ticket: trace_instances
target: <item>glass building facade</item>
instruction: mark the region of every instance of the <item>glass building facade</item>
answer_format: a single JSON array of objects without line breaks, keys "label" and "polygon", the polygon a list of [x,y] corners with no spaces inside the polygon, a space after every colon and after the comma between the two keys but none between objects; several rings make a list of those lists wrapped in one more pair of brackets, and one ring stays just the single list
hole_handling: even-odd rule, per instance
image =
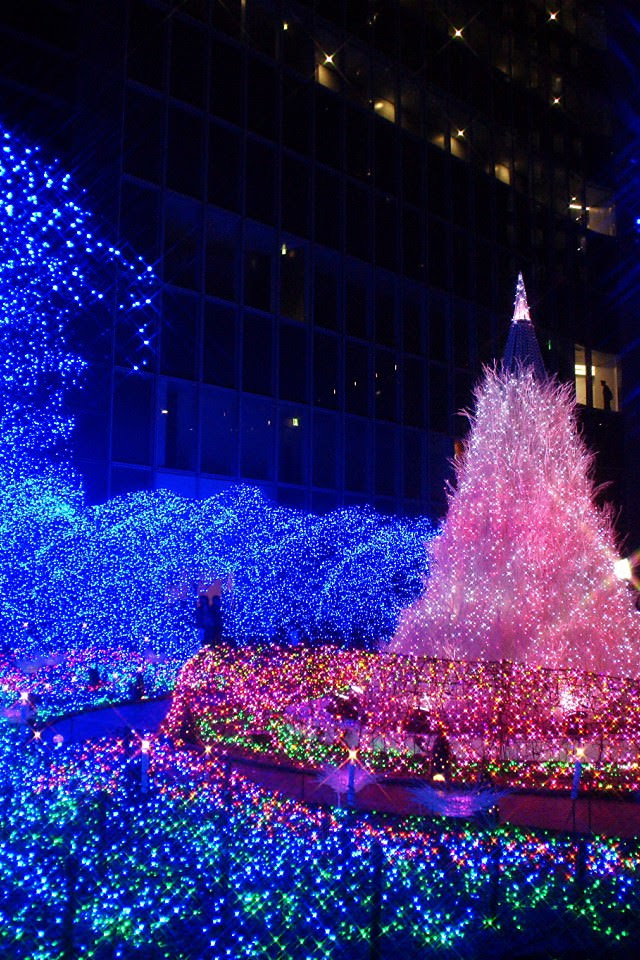
[{"label": "glass building facade", "polygon": [[[604,180],[611,149],[611,116],[602,78],[608,54],[602,5],[588,2],[432,0],[181,0],[29,0],[1,12],[0,105],[6,124],[32,138],[74,174],[114,235],[153,265],[160,282],[148,365],[135,372],[125,361],[130,333],[106,316],[77,335],[89,363],[84,391],[76,401],[75,457],[93,501],[134,489],[168,487],[186,495],[208,496],[239,480],[254,483],[280,503],[323,511],[344,504],[369,502],[384,511],[443,514],[449,465],[482,364],[502,354],[518,271],[522,269],[547,368],[570,380],[578,357],[584,406],[602,406],[585,384],[593,350],[615,360],[621,346],[602,277],[617,255],[613,198]],[[622,463],[615,450],[610,466],[621,475]]]}]

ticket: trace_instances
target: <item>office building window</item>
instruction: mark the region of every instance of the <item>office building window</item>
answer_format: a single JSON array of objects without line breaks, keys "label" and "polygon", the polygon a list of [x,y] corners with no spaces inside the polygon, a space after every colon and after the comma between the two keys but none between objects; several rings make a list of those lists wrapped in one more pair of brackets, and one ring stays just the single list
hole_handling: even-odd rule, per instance
[{"label": "office building window", "polygon": [[204,107],[205,98],[206,55],[204,34],[192,24],[173,17],[171,23],[170,95],[197,107]]},{"label": "office building window", "polygon": [[307,384],[307,329],[287,324],[281,324],[279,332],[279,398],[300,402],[306,402]]},{"label": "office building window", "polygon": [[352,263],[347,265],[346,280],[346,330],[349,335],[365,340],[369,334],[369,293],[372,285],[370,269],[362,265]]},{"label": "office building window", "polygon": [[333,95],[320,89],[316,89],[315,134],[316,156],[319,161],[335,167],[340,167],[342,154],[342,105]]},{"label": "office building window", "polygon": [[117,373],[114,384],[113,411],[112,459],[129,463],[147,465],[151,463],[151,414],[152,380],[138,375]]},{"label": "office building window", "polygon": [[398,471],[398,454],[396,429],[388,424],[376,424],[375,431],[375,493],[379,496],[394,496],[396,492],[396,486],[395,482]]},{"label": "office building window", "polygon": [[[578,403],[603,410],[620,411],[620,361],[618,356],[598,351],[586,351],[583,346],[575,345],[575,381],[576,399]],[[587,383],[587,358],[590,354],[591,362],[591,382]]]},{"label": "office building window", "polygon": [[338,277],[340,270],[340,259],[323,256],[319,251],[316,256],[314,275],[314,322],[318,326],[333,330],[338,329]]},{"label": "office building window", "polygon": [[430,364],[429,369],[429,425],[431,430],[443,433],[448,433],[450,426],[449,417],[448,384],[447,372],[445,367],[437,364]]},{"label": "office building window", "polygon": [[196,388],[194,384],[162,380],[159,382],[158,405],[158,441],[157,460],[158,466],[186,470],[195,470],[197,461]]},{"label": "office building window", "polygon": [[318,406],[336,409],[340,401],[338,388],[339,382],[339,341],[336,337],[323,333],[315,333],[314,338],[313,363],[313,402]]},{"label": "office building window", "polygon": [[227,229],[223,229],[218,217],[211,217],[207,223],[205,257],[205,293],[230,301],[236,300],[236,278],[237,252],[239,248],[238,224],[229,224]]},{"label": "office building window", "polygon": [[165,207],[164,266],[164,278],[167,283],[199,291],[202,282],[201,243],[202,222],[200,205],[189,199],[176,195],[168,195]]},{"label": "office building window", "polygon": [[161,184],[164,152],[161,145],[165,142],[164,131],[164,102],[158,98],[130,86],[126,92],[123,155],[123,167],[125,172],[156,184]]},{"label": "office building window", "polygon": [[273,390],[272,362],[273,354],[273,325],[272,320],[250,313],[246,313],[244,319],[244,334],[242,339],[243,357],[243,390],[253,393],[271,394]]},{"label": "office building window", "polygon": [[348,342],[346,347],[345,368],[345,404],[347,412],[365,416],[369,415],[370,400],[369,363],[368,348],[363,344]]},{"label": "office building window", "polygon": [[241,397],[241,475],[247,479],[266,480],[274,480],[275,410],[273,400],[246,396]]},{"label": "office building window", "polygon": [[377,419],[394,421],[398,420],[397,409],[397,401],[399,370],[396,356],[390,351],[377,349],[375,353],[374,387],[375,393],[375,415]]},{"label": "office building window", "polygon": [[359,110],[347,106],[346,145],[346,170],[349,175],[370,184],[372,177],[372,165],[370,157],[370,140],[371,118]]},{"label": "office building window", "polygon": [[310,168],[308,164],[291,156],[284,156],[282,163],[282,226],[284,230],[303,237],[308,237],[310,232]]},{"label": "office building window", "polygon": [[169,127],[167,163],[167,185],[178,192],[198,198],[202,198],[204,182],[204,159],[205,130],[203,117],[174,105],[169,106]]},{"label": "office building window", "polygon": [[394,279],[390,276],[378,273],[376,278],[375,293],[375,335],[376,343],[388,346],[395,346],[397,342],[396,329]]},{"label": "office building window", "polygon": [[236,337],[237,315],[234,307],[206,300],[204,311],[204,323],[202,361],[203,382],[228,387],[236,387]]},{"label": "office building window", "polygon": [[318,167],[316,171],[314,199],[315,203],[315,237],[318,242],[335,249],[340,249],[342,245],[342,233],[343,221],[342,181],[338,175]]},{"label": "office building window", "polygon": [[245,254],[244,269],[244,302],[248,305],[267,312],[271,309],[271,278],[272,258],[270,253],[259,250],[248,249]]},{"label": "office building window", "polygon": [[[243,124],[244,117],[245,81],[241,51],[221,41],[217,41],[213,49],[211,59],[210,92],[210,113],[239,126]],[[215,3],[214,8],[219,11],[223,4]]]},{"label": "office building window", "polygon": [[271,140],[275,140],[277,136],[278,98],[278,80],[276,70],[271,66],[250,56],[248,63],[247,118],[249,129]]},{"label": "office building window", "polygon": [[133,0],[129,12],[129,28],[127,66],[129,76],[146,85],[161,90],[164,84],[166,44],[165,35],[167,21],[163,10],[153,8],[142,0]]},{"label": "office building window", "polygon": [[370,195],[367,189],[348,181],[346,197],[346,247],[349,254],[364,260],[371,259],[372,223],[370,207]]},{"label": "office building window", "polygon": [[364,420],[347,417],[345,421],[345,450],[349,452],[344,461],[345,471],[345,486],[347,490],[362,493],[367,493],[369,489],[369,460],[371,451],[370,436],[370,423]]},{"label": "office building window", "polygon": [[259,141],[247,140],[246,197],[246,211],[248,216],[254,219],[275,226],[276,218],[276,165],[275,150]]},{"label": "office building window", "polygon": [[314,485],[320,487],[334,488],[337,482],[338,444],[338,420],[335,414],[326,414],[316,410],[313,421],[313,444],[312,449],[313,463],[312,480]]},{"label": "office building window", "polygon": [[409,499],[418,500],[423,496],[424,474],[423,435],[418,431],[406,429],[403,433],[403,442],[404,450],[402,479],[404,497]]},{"label": "office building window", "polygon": [[201,458],[200,467],[203,472],[233,476],[237,475],[238,431],[238,402],[236,393],[204,387],[201,394]]},{"label": "office building window", "polygon": [[405,290],[402,302],[402,313],[403,347],[407,353],[422,354],[424,349],[423,344],[423,328],[421,294],[420,290]]},{"label": "office building window", "polygon": [[124,179],[122,183],[120,210],[120,236],[141,256],[151,263],[158,259],[160,252],[160,192],[152,187],[149,187]]},{"label": "office building window", "polygon": [[237,212],[241,211],[242,157],[241,133],[211,121],[209,129],[208,176],[207,196],[210,203]]},{"label": "office building window", "polygon": [[281,255],[279,259],[280,269],[280,311],[282,315],[302,322],[306,321],[306,292],[305,275],[306,261],[305,248],[300,245],[294,245],[290,242],[283,242],[281,246]]},{"label": "office building window", "polygon": [[198,298],[166,288],[163,298],[163,322],[161,334],[161,373],[193,380],[197,375],[197,361],[196,348],[200,302]]},{"label": "office building window", "polygon": [[305,449],[307,430],[307,422],[306,411],[294,406],[281,405],[279,413],[279,469],[278,478],[280,482],[298,484],[307,483],[307,477]]},{"label": "office building window", "polygon": [[307,84],[298,84],[291,76],[285,76],[285,84],[282,108],[283,112],[282,123],[283,142],[285,146],[300,153],[307,153],[310,149],[312,135],[313,111],[312,87]]},{"label": "office building window", "polygon": [[425,423],[425,366],[422,360],[410,357],[405,357],[403,367],[403,419],[405,424],[416,427],[423,427]]}]

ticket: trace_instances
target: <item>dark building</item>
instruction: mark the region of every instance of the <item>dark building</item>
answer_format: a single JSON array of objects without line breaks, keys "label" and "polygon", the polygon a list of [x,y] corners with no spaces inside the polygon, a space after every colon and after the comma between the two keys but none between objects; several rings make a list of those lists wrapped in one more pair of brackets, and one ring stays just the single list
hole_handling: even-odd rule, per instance
[{"label": "dark building", "polygon": [[[76,459],[95,501],[126,490],[166,486],[188,495],[207,496],[240,479],[258,485],[280,502],[321,511],[342,504],[369,502],[384,511],[443,513],[448,466],[482,363],[501,355],[511,314],[517,271],[522,270],[546,366],[576,384],[590,436],[608,445],[601,471],[622,490],[623,383],[620,366],[622,319],[613,303],[611,279],[620,260],[612,185],[612,119],[605,5],[594,2],[431,0],[182,0],[26,0],[5,6],[0,17],[0,110],[4,123],[32,138],[73,173],[116,236],[154,265],[160,283],[152,358],[144,374],[122,364],[124,332],[114,327],[92,353],[84,396],[77,406]],[[603,379],[612,391],[611,410],[604,410]]]}]

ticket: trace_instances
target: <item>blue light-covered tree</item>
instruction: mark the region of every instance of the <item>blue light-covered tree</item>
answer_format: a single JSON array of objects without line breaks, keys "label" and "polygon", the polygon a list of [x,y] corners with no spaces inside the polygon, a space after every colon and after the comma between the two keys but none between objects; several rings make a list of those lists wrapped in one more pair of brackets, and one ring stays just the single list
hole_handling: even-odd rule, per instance
[{"label": "blue light-covered tree", "polygon": [[151,299],[155,281],[148,266],[103,241],[101,224],[84,208],[82,195],[57,163],[47,163],[38,152],[0,125],[0,623],[6,641],[14,642],[35,609],[43,604],[50,549],[66,535],[76,537],[76,527],[82,524],[82,485],[70,467],[68,451],[73,423],[65,407],[66,391],[78,385],[84,363],[69,345],[67,333],[70,323],[80,326],[94,311],[106,304],[114,325],[135,317],[138,354],[132,355],[131,366],[146,364],[145,343],[150,343]]},{"label": "blue light-covered tree", "polygon": [[135,353],[130,360],[132,375],[147,362],[151,348],[153,274],[141,261],[125,255],[102,238],[104,229],[84,207],[84,198],[57,164],[47,164],[37,152],[0,127],[0,628],[6,644],[30,653],[86,644],[146,646],[149,642],[185,655],[194,649],[193,604],[198,586],[219,579],[230,584],[225,603],[227,635],[237,640],[332,640],[339,643],[386,641],[393,631],[399,611],[419,590],[421,559],[432,530],[428,522],[385,518],[369,510],[346,510],[322,517],[272,505],[253,488],[239,487],[204,502],[186,500],[166,491],[132,494],[95,507],[84,506],[81,484],[68,463],[72,422],[65,409],[65,392],[78,385],[84,364],[69,345],[68,328],[80,329],[100,313],[108,325],[130,322]]}]

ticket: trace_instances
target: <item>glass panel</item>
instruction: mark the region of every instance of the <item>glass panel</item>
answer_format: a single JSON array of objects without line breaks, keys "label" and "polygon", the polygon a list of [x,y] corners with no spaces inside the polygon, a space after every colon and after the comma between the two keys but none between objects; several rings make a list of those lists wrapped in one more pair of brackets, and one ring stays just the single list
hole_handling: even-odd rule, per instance
[{"label": "glass panel", "polygon": [[318,254],[316,260],[314,282],[314,320],[316,325],[334,330],[338,328],[338,276],[340,269],[340,260],[323,257]]},{"label": "glass panel", "polygon": [[375,431],[376,445],[375,478],[375,491],[377,495],[386,496],[394,496],[396,473],[399,473],[397,448],[396,443],[396,429],[390,425],[384,424],[378,424]]},{"label": "glass panel", "polygon": [[302,484],[306,482],[305,446],[306,428],[306,415],[302,408],[283,406],[280,410],[279,457],[279,482]]},{"label": "glass panel", "polygon": [[316,110],[315,114],[316,132],[316,155],[318,160],[331,166],[341,167],[342,141],[342,131],[343,127],[341,105],[331,93],[316,89]]},{"label": "glass panel", "polygon": [[167,185],[178,192],[199,198],[202,196],[204,179],[204,123],[202,117],[170,104],[169,111],[168,161],[167,164]]},{"label": "glass panel", "polygon": [[448,379],[446,367],[431,364],[429,372],[429,424],[432,430],[447,433],[449,429]]},{"label": "glass panel", "polygon": [[397,401],[398,367],[395,356],[390,351],[376,350],[375,359],[375,372],[374,376],[375,386],[375,418],[386,420],[397,420]]},{"label": "glass panel", "polygon": [[404,431],[404,450],[403,473],[404,497],[411,499],[418,499],[422,498],[423,476],[423,463],[422,440],[421,434],[416,431]]},{"label": "glass panel", "polygon": [[122,184],[120,218],[120,235],[135,251],[152,264],[158,259],[160,250],[160,192],[154,189],[145,187],[137,183],[123,180]]},{"label": "glass panel", "polygon": [[283,229],[297,235],[306,237],[309,235],[310,205],[309,195],[310,191],[310,168],[306,163],[293,157],[285,156],[282,162],[282,223]]},{"label": "glass panel", "polygon": [[305,249],[301,246],[293,247],[288,243],[283,243],[281,248],[280,267],[281,274],[280,295],[280,314],[302,322],[306,321],[305,286]]},{"label": "glass panel", "polygon": [[130,463],[151,464],[151,408],[152,382],[139,376],[117,374],[114,387],[113,416],[112,459]]},{"label": "glass panel", "polygon": [[279,336],[279,395],[283,399],[305,402],[307,390],[307,331],[302,328],[284,324],[280,327]]},{"label": "glass panel", "polygon": [[369,411],[369,384],[368,351],[366,346],[358,343],[348,342],[346,347],[345,388],[346,411],[367,417]]},{"label": "glass panel", "polygon": [[129,29],[127,67],[129,76],[156,89],[162,89],[164,75],[164,60],[166,49],[164,35],[166,18],[162,9],[155,10],[140,0],[133,0],[129,14]]},{"label": "glass panel", "polygon": [[236,387],[236,312],[233,307],[205,301],[203,347],[203,381],[228,387]]},{"label": "glass panel", "polygon": [[291,77],[285,75],[285,94],[283,98],[283,117],[282,124],[284,145],[301,153],[307,153],[310,148],[312,131],[313,109],[313,104],[311,96],[311,89],[308,85],[298,86]]},{"label": "glass panel", "polygon": [[405,291],[403,298],[403,314],[402,318],[403,332],[403,345],[406,352],[417,354],[423,354],[423,329],[420,291],[414,291]]},{"label": "glass panel", "polygon": [[317,332],[314,336],[313,374],[313,402],[320,406],[335,409],[338,405],[339,357],[339,343],[336,337]]},{"label": "glass panel", "polygon": [[204,36],[201,31],[185,21],[172,18],[170,92],[172,96],[198,107],[203,107],[204,101],[206,62]]},{"label": "glass panel", "polygon": [[269,480],[274,478],[274,405],[272,400],[243,396],[241,410],[241,475],[247,478]]},{"label": "glass panel", "polygon": [[273,393],[272,371],[273,333],[271,320],[252,314],[247,314],[244,318],[243,357],[243,389],[250,392],[268,394]]},{"label": "glass panel", "polygon": [[394,346],[396,342],[395,317],[395,293],[393,281],[390,277],[378,274],[376,281],[375,310],[375,338],[377,343],[389,346]]},{"label": "glass panel", "polygon": [[239,246],[239,222],[232,216],[209,210],[206,226],[205,271],[205,289],[207,294],[231,301],[236,300],[236,259]]},{"label": "glass panel", "polygon": [[197,457],[196,410],[196,390],[195,385],[160,380],[159,387],[158,433],[158,454],[157,461],[159,466],[189,470],[195,470]]},{"label": "glass panel", "polygon": [[241,203],[241,190],[242,154],[240,133],[211,122],[209,128],[208,184],[207,193],[209,202],[230,210],[240,211]]},{"label": "glass panel", "polygon": [[246,250],[245,255],[245,272],[244,280],[245,288],[245,303],[249,305],[268,312],[271,307],[271,254],[255,250]]},{"label": "glass panel", "polygon": [[[241,51],[220,41],[216,41],[211,58],[210,105],[210,113],[238,125],[242,125],[244,113],[244,76]],[[221,4],[215,4],[216,8],[220,8]]]},{"label": "glass panel", "polygon": [[235,476],[237,472],[238,431],[238,404],[236,394],[204,387],[202,391],[201,398],[201,471]]},{"label": "glass panel", "polygon": [[167,198],[166,209],[164,249],[164,278],[166,282],[194,290],[201,289],[201,206],[183,197],[171,195]]},{"label": "glass panel", "polygon": [[313,428],[313,485],[321,487],[334,488],[336,484],[336,477],[338,441],[338,420],[336,415],[326,414],[317,411],[314,415]]},{"label": "glass panel", "polygon": [[368,190],[348,181],[347,185],[346,232],[346,245],[348,253],[363,260],[370,259],[372,232],[371,216]]},{"label": "glass panel", "polygon": [[348,334],[362,339],[367,338],[369,327],[369,292],[371,288],[371,275],[368,269],[355,264],[347,266],[346,287],[346,326]]},{"label": "glass panel", "polygon": [[275,221],[275,198],[276,176],[275,151],[270,147],[257,141],[247,140],[246,200],[247,215],[257,220],[274,225]]},{"label": "glass panel", "polygon": [[345,487],[349,490],[365,493],[368,489],[369,483],[369,458],[370,454],[369,433],[369,425],[366,421],[347,418],[345,424],[345,449],[349,452],[345,460]]},{"label": "glass panel", "polygon": [[175,376],[193,379],[197,376],[196,345],[196,336],[199,307],[199,302],[197,298],[166,289],[163,298],[163,324],[161,334],[161,372]]},{"label": "glass panel", "polygon": [[248,66],[248,90],[247,103],[248,125],[251,130],[272,140],[276,138],[276,121],[278,109],[278,90],[277,75],[273,67],[250,56]]},{"label": "glass panel", "polygon": [[318,167],[316,172],[315,193],[314,199],[315,205],[315,235],[318,242],[330,247],[340,249],[342,242],[342,186],[340,176]]},{"label": "glass panel", "polygon": [[404,423],[413,426],[420,427],[424,426],[424,365],[423,361],[409,357],[404,360],[403,373],[403,405]]},{"label": "glass panel", "polygon": [[129,173],[155,183],[161,183],[162,173],[163,152],[160,145],[164,143],[164,106],[160,99],[144,94],[133,88],[127,88],[125,109],[123,163],[125,172]]}]

